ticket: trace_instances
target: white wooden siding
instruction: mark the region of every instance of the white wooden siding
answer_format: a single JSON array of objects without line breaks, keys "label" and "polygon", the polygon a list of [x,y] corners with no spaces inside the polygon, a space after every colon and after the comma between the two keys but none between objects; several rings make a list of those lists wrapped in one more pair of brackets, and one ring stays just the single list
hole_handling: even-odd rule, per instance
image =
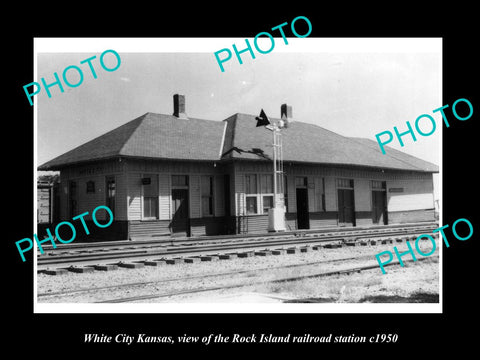
[{"label": "white wooden siding", "polygon": [[[90,176],[86,178],[75,178],[70,180],[76,182],[77,192],[77,215],[87,212],[89,213],[83,218],[86,220],[91,220],[93,211],[97,206],[106,206],[105,183],[105,176]],[[68,180],[65,185],[67,188],[64,204],[62,204],[64,209],[64,215],[68,218],[70,215],[68,200]],[[95,185],[95,189],[94,193],[86,193],[87,181],[93,181]],[[96,218],[100,220],[105,220],[106,216],[106,211],[98,211],[96,214]],[[115,219],[118,219],[117,208],[120,206],[116,204],[115,213]],[[115,176],[116,178],[120,176]]]},{"label": "white wooden siding", "polygon": [[128,220],[142,220],[142,214],[141,199],[142,195],[141,180],[142,175],[139,173],[129,173],[127,178],[128,180]]},{"label": "white wooden siding", "polygon": [[326,211],[337,211],[338,207],[337,202],[337,194],[335,178],[331,177],[326,177],[325,180],[325,195]]},{"label": "white wooden siding", "polygon": [[291,213],[296,213],[296,195],[295,180],[295,176],[289,176],[291,175],[287,176],[287,184],[288,190],[287,188],[288,194],[288,212]]},{"label": "white wooden siding", "polygon": [[[99,205],[105,205],[105,176],[115,176],[116,185],[115,212],[115,220],[141,220],[142,209],[141,202],[142,194],[141,173],[159,174],[159,219],[164,220],[171,219],[171,174],[187,174],[191,177],[190,194],[190,217],[201,217],[201,204],[199,182],[197,190],[192,187],[200,175],[215,175],[214,204],[214,216],[222,216],[224,212],[224,183],[223,172],[230,173],[231,215],[245,215],[244,173],[258,174],[271,172],[272,168],[271,163],[250,163],[246,162],[230,164],[225,168],[221,166],[214,167],[212,163],[187,163],[152,161],[144,161],[114,161],[62,169],[60,179],[60,218],[67,221],[70,217],[68,199],[68,184],[70,180],[77,181],[78,201],[77,210],[79,214],[88,211],[90,220],[92,211]],[[309,211],[321,211],[322,207],[320,194],[321,188],[321,177],[325,182],[325,211],[337,211],[337,193],[335,179],[339,177],[355,179],[355,206],[357,211],[371,211],[371,197],[370,180],[387,180],[387,197],[389,211],[404,211],[434,208],[432,173],[385,172],[363,169],[337,168],[285,163],[285,171],[287,178],[289,212],[296,212],[295,176],[308,176],[309,183],[314,182],[314,188],[308,190],[309,204]],[[95,181],[95,194],[86,194],[86,183],[90,180]],[[405,188],[403,193],[389,193],[388,188],[399,187]],[[259,196],[257,204],[259,213],[261,210],[261,200]],[[104,212],[98,212],[99,220]]]},{"label": "white wooden siding", "polygon": [[354,179],[354,191],[355,207],[355,211],[372,211],[371,204],[371,200],[372,194],[371,196],[370,180],[364,179]]},{"label": "white wooden siding", "polygon": [[[105,176],[114,176],[116,183],[115,214],[115,220],[124,220],[127,216],[127,208],[125,200],[126,194],[124,162],[115,161],[107,161],[66,168],[61,170],[60,175],[60,220],[71,220],[69,205],[69,195],[68,193],[69,181],[75,181],[77,186],[77,213],[80,214],[86,212],[90,213],[84,217],[87,220],[92,220],[91,215],[94,209],[101,205],[106,206],[105,185]],[[89,181],[95,181],[95,193],[86,193],[86,183]],[[95,216],[100,220],[104,220],[107,216],[106,211],[98,211]]]},{"label": "white wooden siding", "polygon": [[167,174],[158,174],[158,181],[159,191],[158,189],[159,197],[159,220],[171,220],[171,197],[170,176]]},{"label": "white wooden siding", "polygon": [[[431,180],[419,180],[415,181],[397,180],[395,181],[387,181],[387,192],[388,211],[405,211],[427,209],[434,209],[433,184]],[[403,188],[403,192],[388,192],[389,188]]]},{"label": "white wooden siding", "polygon": [[224,172],[220,167],[216,167],[211,163],[187,162],[166,161],[132,160],[128,162],[128,167],[130,171],[138,173],[153,173],[176,174],[219,174]]}]

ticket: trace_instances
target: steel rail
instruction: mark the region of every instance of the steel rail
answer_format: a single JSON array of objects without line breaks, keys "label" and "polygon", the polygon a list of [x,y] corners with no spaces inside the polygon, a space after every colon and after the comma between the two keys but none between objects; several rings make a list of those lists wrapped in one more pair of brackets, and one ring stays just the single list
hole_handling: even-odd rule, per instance
[{"label": "steel rail", "polygon": [[[288,231],[280,233],[249,234],[222,235],[193,237],[187,238],[174,238],[162,239],[156,238],[133,240],[104,241],[100,242],[82,242],[78,243],[61,244],[61,248],[65,251],[73,251],[83,249],[103,248],[128,247],[139,247],[144,245],[159,246],[181,246],[198,242],[239,241],[249,239],[253,241],[266,238],[277,238],[308,236],[332,236],[336,234],[343,236],[348,236],[347,233],[360,233],[365,232],[365,235],[374,234],[379,231],[384,232],[401,229],[408,229],[418,227],[427,228],[439,225],[435,222],[423,222],[421,223],[415,223],[380,226],[339,228],[295,230],[296,231]],[[51,251],[58,252],[60,248],[54,248],[50,245],[44,244],[42,246],[46,254]]]},{"label": "steel rail", "polygon": [[[238,288],[258,285],[271,283],[273,284],[278,283],[291,282],[328,276],[350,274],[354,272],[359,272],[378,268],[378,264],[370,265],[360,266],[314,274],[276,279],[268,281],[258,281],[246,284],[235,284],[223,286],[201,287],[193,289],[174,291],[168,293],[158,294],[151,294],[119,298],[99,301],[95,303],[118,303],[131,302],[141,300],[148,300],[167,297],[206,292]],[[400,265],[399,261],[384,264],[384,266],[389,266]],[[421,258],[416,261],[421,261],[432,258]],[[413,262],[413,260],[405,260],[404,262]]]},{"label": "steel rail", "polygon": [[230,276],[246,274],[250,274],[258,272],[286,269],[312,266],[351,260],[361,260],[371,258],[371,254],[354,257],[351,257],[332,259],[312,262],[299,264],[293,264],[262,268],[251,270],[246,270],[232,271],[220,273],[187,276],[179,278],[171,278],[158,280],[139,282],[121,284],[90,288],[83,288],[72,290],[53,292],[43,293],[37,294],[37,297],[43,297],[65,295],[70,295],[78,293],[106,290],[117,289],[128,287],[142,286],[156,284],[161,284],[173,282],[186,281],[201,279],[224,276]]},{"label": "steel rail", "polygon": [[[50,257],[42,256],[37,259],[37,266],[68,264],[89,261],[97,261],[117,259],[150,257],[183,255],[190,253],[194,254],[198,253],[218,251],[224,252],[227,250],[237,250],[253,248],[271,247],[293,245],[302,245],[315,243],[317,244],[327,242],[344,242],[345,237],[331,237],[326,236],[322,237],[298,237],[283,239],[272,239],[259,241],[213,245],[210,244],[197,246],[193,245],[159,250],[145,249],[130,249],[118,251],[112,251],[104,253],[87,254],[61,255]],[[400,229],[396,231],[390,231],[387,233],[377,234],[373,237],[389,237],[403,235],[413,235],[410,229]],[[423,233],[418,230],[417,234]]]}]

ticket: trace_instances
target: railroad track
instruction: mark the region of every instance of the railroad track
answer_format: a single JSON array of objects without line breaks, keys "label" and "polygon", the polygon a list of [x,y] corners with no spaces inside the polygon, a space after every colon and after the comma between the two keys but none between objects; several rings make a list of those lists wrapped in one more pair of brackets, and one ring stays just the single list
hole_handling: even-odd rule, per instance
[{"label": "railroad track", "polygon": [[423,222],[421,223],[415,223],[396,225],[361,227],[337,228],[289,231],[278,233],[251,234],[224,235],[178,238],[172,237],[159,239],[154,237],[146,239],[110,241],[79,243],[62,244],[55,249],[51,245],[45,244],[41,244],[46,254],[56,255],[63,252],[78,251],[90,251],[106,249],[139,247],[166,246],[182,246],[199,243],[213,243],[239,241],[252,241],[273,238],[298,237],[327,236],[354,236],[384,234],[395,231],[403,231],[419,229],[433,229],[434,226],[438,227],[438,223],[434,222]]},{"label": "railroad track", "polygon": [[236,252],[263,248],[267,249],[304,246],[331,243],[342,244],[363,243],[377,239],[410,236],[428,233],[439,225],[435,223],[419,224],[361,229],[357,228],[343,229],[333,231],[299,232],[269,235],[240,237],[236,236],[230,237],[218,237],[180,241],[176,244],[170,241],[124,241],[112,243],[76,244],[63,246],[56,249],[47,249],[45,253],[37,258],[37,270],[41,272],[53,267],[60,268],[71,268],[83,264],[105,263],[117,259],[121,265],[122,260],[127,259],[134,262],[139,259],[153,259],[159,257],[163,260],[177,257],[198,257],[198,254],[224,254],[234,251]]},{"label": "railroad track", "polygon": [[54,292],[48,292],[37,294],[38,298],[45,298],[55,296],[59,296],[84,293],[95,292],[114,289],[139,286],[167,284],[173,282],[183,282],[202,279],[220,277],[226,277],[240,275],[258,274],[260,272],[269,271],[273,271],[281,269],[292,269],[296,268],[326,264],[330,264],[338,262],[353,260],[358,260],[371,258],[371,255],[363,255],[361,256],[332,259],[312,262],[301,264],[294,264],[271,267],[261,268],[253,270],[245,270],[233,271],[210,274],[206,274],[180,277],[170,278],[152,281],[128,283],[122,284],[90,288],[82,288],[78,289]]},{"label": "railroad track", "polygon": [[[289,276],[265,281],[261,280],[245,283],[239,283],[224,285],[206,286],[199,286],[194,288],[171,291],[160,293],[146,294],[133,296],[112,298],[107,300],[94,301],[97,303],[122,303],[156,299],[209,292],[234,289],[259,285],[284,283],[337,275],[348,275],[353,273],[357,273],[374,269],[378,269],[378,264],[366,264],[368,265],[353,266],[346,268],[309,274],[298,276]],[[266,270],[272,271],[272,267],[268,269],[261,269],[209,275],[213,277],[220,276],[229,276],[247,273],[257,273]],[[126,284],[121,287],[125,287],[138,285],[142,286],[158,282],[149,282],[147,283]],[[368,256],[361,256],[354,258],[337,259],[333,261],[343,261],[352,259],[359,260]],[[290,265],[289,267],[312,266],[319,262],[299,265]],[[419,259],[416,261],[423,261],[427,260],[438,259],[438,255],[433,257]],[[396,266],[400,264],[398,261],[389,263],[385,266]],[[87,289],[83,291],[97,291],[100,289]],[[404,263],[414,262],[412,260],[403,260]],[[103,288],[118,288],[121,286],[112,286]],[[48,294],[41,294],[38,296],[48,296]],[[278,267],[283,269],[288,267]],[[54,296],[59,294],[50,294]],[[201,277],[205,279],[205,275]],[[167,281],[174,281],[172,279]]]}]

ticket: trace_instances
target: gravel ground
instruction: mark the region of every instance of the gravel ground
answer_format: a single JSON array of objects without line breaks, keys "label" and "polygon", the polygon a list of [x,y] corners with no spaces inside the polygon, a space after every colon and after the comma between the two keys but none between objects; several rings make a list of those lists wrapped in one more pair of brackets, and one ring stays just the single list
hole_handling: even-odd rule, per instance
[{"label": "gravel ground", "polygon": [[[262,283],[272,279],[295,276],[334,270],[354,265],[377,264],[374,255],[382,251],[393,250],[393,246],[397,246],[399,250],[406,249],[405,243],[395,244],[348,247],[336,249],[324,249],[307,253],[225,260],[187,264],[166,265],[155,267],[146,266],[140,269],[122,269],[106,272],[97,271],[83,274],[69,273],[56,276],[37,274],[37,288],[38,294],[72,291],[83,289],[143,282],[147,284],[87,292],[75,292],[68,295],[38,297],[38,302],[85,303],[156,293],[166,293],[202,287],[222,286],[239,283],[249,284],[256,283],[257,285],[208,293],[208,297],[203,294],[175,296],[174,302],[200,302],[206,299],[210,302],[217,295],[233,294],[248,291],[274,295],[288,299],[313,299],[317,301],[338,302],[373,302],[382,300],[382,296],[390,297],[395,296],[400,300],[419,294],[438,295],[439,281],[439,267],[437,253],[423,262],[410,263],[404,268],[398,266],[386,268],[387,274],[382,276],[380,268],[362,272],[357,274],[319,278],[279,284]],[[368,257],[361,260],[351,260],[347,262],[332,262],[333,259],[356,257],[363,255]],[[172,302],[171,296],[142,301],[145,302]],[[215,274],[233,272],[237,271],[253,271],[237,275],[209,276]],[[300,266],[281,269],[276,267],[314,263],[316,265]],[[258,269],[271,269],[262,272]]]},{"label": "gravel ground", "polygon": [[[239,289],[217,291],[203,294],[191,294],[159,299],[156,302],[214,302],[216,298],[228,297],[233,298],[235,294],[240,297],[247,293],[254,293],[270,295],[288,302],[315,302],[338,303],[378,302],[383,303],[393,302],[397,303],[408,302],[419,302],[438,303],[439,285],[439,269],[438,257],[415,263],[409,263],[404,267],[397,266],[389,268],[384,276],[376,269],[361,272],[348,275],[339,275],[309,279],[299,281],[276,284],[267,283]],[[338,268],[347,268],[347,264],[343,263]],[[143,302],[152,302],[152,300],[144,300]],[[326,271],[335,269],[331,267]]]}]

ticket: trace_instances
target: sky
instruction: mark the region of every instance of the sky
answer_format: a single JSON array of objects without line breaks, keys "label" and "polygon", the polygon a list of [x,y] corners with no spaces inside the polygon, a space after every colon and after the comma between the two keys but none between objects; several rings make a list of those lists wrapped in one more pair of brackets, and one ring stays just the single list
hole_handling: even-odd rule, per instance
[{"label": "sky", "polygon": [[[441,39],[398,39],[290,38],[287,46],[281,38],[275,38],[275,47],[269,54],[260,54],[254,50],[256,58],[252,59],[248,52],[242,54],[243,65],[234,56],[223,64],[226,72],[221,72],[213,53],[223,48],[231,49],[234,42],[240,50],[244,48],[245,38],[188,39],[116,39],[35,39],[36,59],[35,82],[43,77],[47,83],[54,82],[53,72],[57,72],[60,77],[66,66],[77,65],[83,70],[84,80],[78,87],[70,88],[64,84],[65,92],[61,93],[57,85],[51,88],[51,98],[42,90],[35,98],[37,133],[37,166],[148,112],[171,114],[173,110],[173,93],[185,94],[187,116],[220,121],[236,113],[258,114],[262,108],[270,117],[280,117],[280,107],[284,102],[292,106],[294,121],[312,123],[345,136],[363,137],[375,140],[375,134],[388,130],[393,132],[393,126],[406,130],[406,120],[414,126],[416,118],[423,114],[429,114],[437,120],[437,130],[429,137],[417,136],[417,141],[404,137],[405,147],[400,147],[397,140],[388,145],[440,166],[442,124],[440,115],[431,111],[442,106]],[[121,56],[121,64],[117,70],[110,72],[103,70],[99,62],[100,53],[112,48]],[[98,56],[92,62],[98,77],[94,79],[87,65],[80,62],[94,55]],[[115,66],[115,59],[111,53],[104,57],[106,66]],[[70,82],[77,82],[75,70],[68,73]],[[426,132],[432,127],[426,121],[419,126]],[[259,42],[261,49],[270,47]]]}]

